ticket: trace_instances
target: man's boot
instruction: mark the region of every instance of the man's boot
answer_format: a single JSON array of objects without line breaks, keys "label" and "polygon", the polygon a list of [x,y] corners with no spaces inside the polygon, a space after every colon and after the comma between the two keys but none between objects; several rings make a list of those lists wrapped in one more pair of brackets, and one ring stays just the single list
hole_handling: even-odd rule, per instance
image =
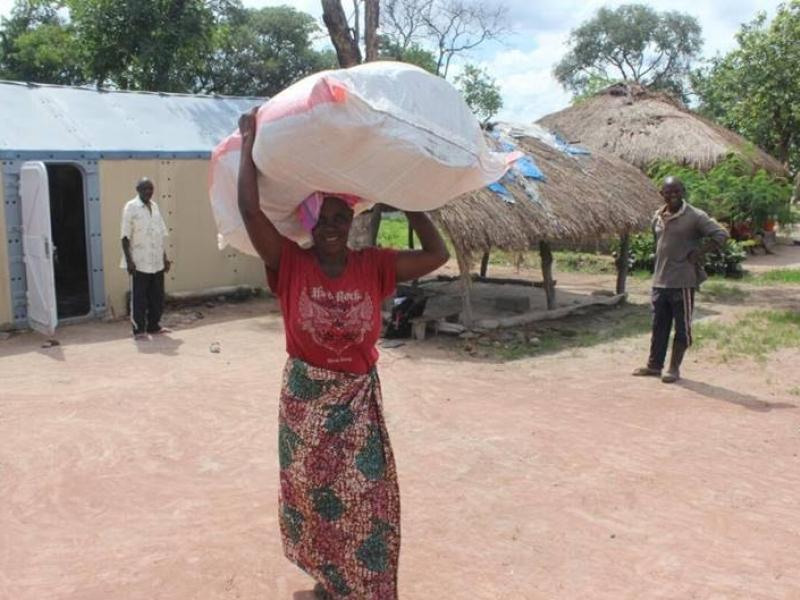
[{"label": "man's boot", "polygon": [[682,343],[674,342],[673,343],[669,367],[667,371],[661,378],[663,383],[675,383],[680,377],[680,368],[687,346]]}]

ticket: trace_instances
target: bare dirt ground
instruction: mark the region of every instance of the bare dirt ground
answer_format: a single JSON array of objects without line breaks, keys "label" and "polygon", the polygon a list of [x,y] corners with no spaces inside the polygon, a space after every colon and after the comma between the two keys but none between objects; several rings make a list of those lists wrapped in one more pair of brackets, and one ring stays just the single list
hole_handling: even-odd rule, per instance
[{"label": "bare dirt ground", "polygon": [[776,254],[770,255],[766,255],[760,251],[755,255],[748,258],[746,262],[748,270],[756,273],[777,268],[800,268],[800,245],[781,245],[776,248]]},{"label": "bare dirt ground", "polygon": [[[403,508],[400,595],[403,600],[493,600],[658,599],[797,600],[800,590],[800,350],[782,350],[764,365],[748,361],[720,365],[707,349],[690,354],[679,386],[628,376],[646,358],[647,335],[637,335],[606,344],[508,362],[469,358],[451,341],[436,339],[384,350],[380,366],[388,423],[398,464]],[[280,317],[272,300],[199,308],[205,318],[192,322],[193,311],[172,336],[134,344],[126,322],[84,324],[61,329],[59,346],[41,349],[42,337],[23,333],[0,343],[0,598],[10,600],[136,600],[171,599],[311,600],[311,581],[282,557],[277,519],[277,397],[284,358]],[[768,306],[796,306],[798,288],[761,291],[753,300]],[[589,289],[610,287],[611,277],[559,274],[560,285]],[[706,306],[710,315],[742,307]]]}]

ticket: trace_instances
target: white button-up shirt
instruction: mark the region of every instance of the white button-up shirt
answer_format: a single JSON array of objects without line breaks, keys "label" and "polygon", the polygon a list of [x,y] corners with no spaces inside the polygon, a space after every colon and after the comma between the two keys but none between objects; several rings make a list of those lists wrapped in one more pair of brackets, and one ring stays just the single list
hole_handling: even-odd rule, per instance
[{"label": "white button-up shirt", "polygon": [[[123,212],[121,226],[121,237],[129,239],[131,255],[137,271],[145,273],[156,273],[164,269],[164,239],[168,234],[168,230],[157,205],[152,199],[150,203],[150,210],[138,196],[126,203]],[[124,253],[120,263],[121,268],[128,268]]]}]

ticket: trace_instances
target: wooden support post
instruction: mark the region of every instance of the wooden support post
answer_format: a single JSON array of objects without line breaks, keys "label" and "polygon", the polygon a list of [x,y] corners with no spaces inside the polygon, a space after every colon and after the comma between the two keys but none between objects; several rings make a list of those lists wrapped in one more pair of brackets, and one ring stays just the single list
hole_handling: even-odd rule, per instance
[{"label": "wooden support post", "polygon": [[542,272],[548,310],[553,310],[556,306],[556,295],[555,286],[552,273],[553,255],[549,244],[545,241],[540,241],[539,246],[540,259],[542,268]]},{"label": "wooden support post", "polygon": [[487,275],[488,266],[490,257],[490,253],[488,251],[483,254],[481,262],[480,271],[480,276],[484,279]]},{"label": "wooden support post", "polygon": [[470,264],[463,252],[456,248],[455,251],[461,277],[462,287],[462,291],[463,309],[461,317],[462,324],[469,328],[474,320],[471,301],[471,287],[472,281],[470,273]]},{"label": "wooden support post", "polygon": [[628,233],[625,233],[620,236],[619,252],[616,261],[617,274],[616,291],[617,294],[623,294],[626,290],[626,283],[629,267],[630,238]]},{"label": "wooden support post", "polygon": [[414,241],[414,231],[410,223],[408,225],[408,248],[413,250],[415,246]]}]

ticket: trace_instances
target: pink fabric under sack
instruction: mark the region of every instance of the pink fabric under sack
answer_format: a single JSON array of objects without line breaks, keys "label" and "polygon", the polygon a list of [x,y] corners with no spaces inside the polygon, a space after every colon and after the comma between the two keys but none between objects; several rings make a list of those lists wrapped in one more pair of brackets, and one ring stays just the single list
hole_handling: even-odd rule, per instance
[{"label": "pink fabric under sack", "polygon": [[[347,69],[318,73],[297,82],[261,106],[257,116],[257,132],[253,155],[259,174],[259,194],[262,209],[282,234],[305,246],[310,244],[310,233],[303,226],[297,209],[304,200],[318,190],[360,198],[354,206],[356,214],[380,202],[402,210],[423,211],[436,209],[458,196],[490,184],[502,177],[517,155],[492,152],[487,146],[478,123],[459,92],[443,79],[404,63],[374,62]],[[247,253],[255,255],[239,215],[236,194],[241,140],[237,131],[216,146],[210,165],[210,197],[219,233],[220,248],[229,244]]]}]

